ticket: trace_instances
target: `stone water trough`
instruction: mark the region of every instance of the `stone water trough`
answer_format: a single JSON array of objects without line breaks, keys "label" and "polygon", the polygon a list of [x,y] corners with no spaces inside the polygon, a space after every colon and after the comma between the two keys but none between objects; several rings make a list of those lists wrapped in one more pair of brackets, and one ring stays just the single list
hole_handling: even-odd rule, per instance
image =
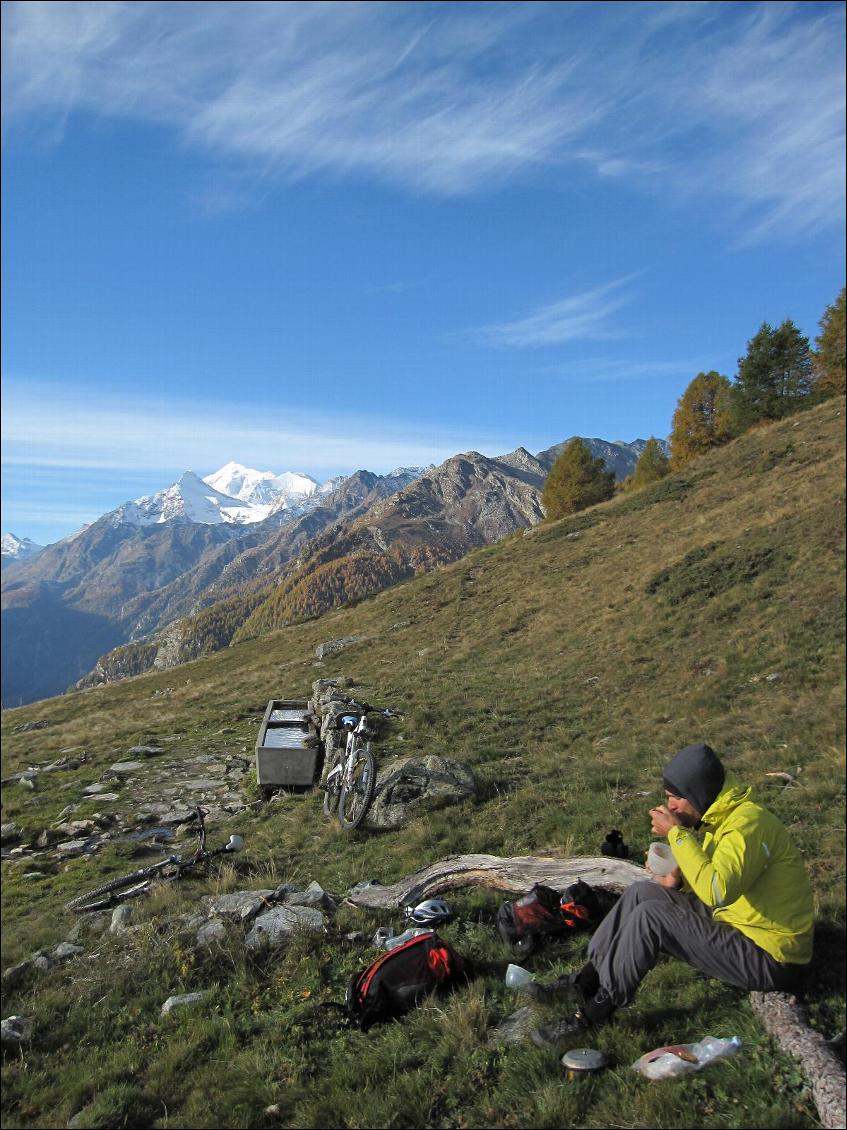
[{"label": "stone water trough", "polygon": [[320,750],[313,712],[308,700],[271,699],[266,708],[255,746],[258,785],[266,789],[285,787],[308,787],[314,783]]}]

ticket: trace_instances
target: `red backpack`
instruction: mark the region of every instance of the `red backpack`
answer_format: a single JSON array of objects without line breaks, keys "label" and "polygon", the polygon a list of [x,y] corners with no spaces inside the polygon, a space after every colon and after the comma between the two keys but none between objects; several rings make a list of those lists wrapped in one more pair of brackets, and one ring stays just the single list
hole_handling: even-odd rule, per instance
[{"label": "red backpack", "polygon": [[469,970],[468,963],[449,946],[432,931],[417,936],[382,955],[351,978],[344,1003],[354,1022],[364,1031],[381,1020],[396,1018],[408,1011],[430,992],[451,989]]},{"label": "red backpack", "polygon": [[517,955],[526,956],[536,948],[539,938],[545,935],[564,935],[576,929],[593,928],[602,917],[596,894],[587,884],[579,880],[561,893],[540,884],[520,899],[502,904],[497,914],[497,927],[502,939]]}]

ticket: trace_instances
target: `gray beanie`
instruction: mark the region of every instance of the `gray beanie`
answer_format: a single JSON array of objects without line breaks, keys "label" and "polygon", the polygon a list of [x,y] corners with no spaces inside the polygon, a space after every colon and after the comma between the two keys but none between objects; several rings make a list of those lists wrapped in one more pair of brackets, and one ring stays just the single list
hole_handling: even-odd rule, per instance
[{"label": "gray beanie", "polygon": [[667,791],[688,801],[702,817],[718,796],[725,781],[725,770],[717,756],[709,746],[701,743],[687,746],[677,753],[665,768],[663,775],[663,784]]}]

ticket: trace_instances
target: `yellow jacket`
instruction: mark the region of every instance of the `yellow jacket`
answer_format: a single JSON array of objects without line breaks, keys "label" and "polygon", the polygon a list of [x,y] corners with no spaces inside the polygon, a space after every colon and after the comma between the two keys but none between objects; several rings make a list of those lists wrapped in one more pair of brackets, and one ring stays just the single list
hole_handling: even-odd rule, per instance
[{"label": "yellow jacket", "polygon": [[669,830],[668,841],[687,886],[713,911],[713,917],[738,929],[779,962],[804,965],[812,959],[813,903],[811,887],[800,855],[783,825],[772,814],[751,800],[752,789],[739,786],[728,774],[722,790],[701,820],[706,831],[702,845],[691,830],[675,826]]}]

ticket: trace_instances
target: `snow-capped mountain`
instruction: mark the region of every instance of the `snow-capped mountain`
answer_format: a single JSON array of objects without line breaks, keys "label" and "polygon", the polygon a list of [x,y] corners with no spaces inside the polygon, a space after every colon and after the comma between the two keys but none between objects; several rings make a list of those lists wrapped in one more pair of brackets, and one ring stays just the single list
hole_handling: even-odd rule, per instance
[{"label": "snow-capped mountain", "polygon": [[19,561],[30,560],[39,554],[44,547],[28,538],[19,538],[10,532],[2,535],[2,559],[4,564]]},{"label": "snow-capped mountain", "polygon": [[112,522],[117,525],[145,526],[176,522],[193,522],[207,525],[225,523],[242,524],[260,521],[266,517],[269,509],[267,505],[255,506],[216,490],[192,471],[185,471],[177,482],[159,492],[124,504],[111,513]]},{"label": "snow-capped mountain", "polygon": [[191,471],[185,471],[178,481],[162,491],[123,504],[108,516],[115,525],[146,526],[168,523],[192,522],[206,525],[221,524],[250,525],[274,516],[277,522],[288,522],[317,507],[347,476],[339,476],[321,484],[306,474],[288,471],[278,475],[268,471],[259,471],[231,461],[203,479]]},{"label": "snow-capped mountain", "polygon": [[230,462],[212,474],[204,477],[203,481],[219,492],[251,505],[272,505],[274,509],[282,509],[281,502],[296,505],[308,498],[320,489],[317,481],[305,474],[297,472],[287,472],[277,475],[270,471],[258,471],[234,462]]}]

